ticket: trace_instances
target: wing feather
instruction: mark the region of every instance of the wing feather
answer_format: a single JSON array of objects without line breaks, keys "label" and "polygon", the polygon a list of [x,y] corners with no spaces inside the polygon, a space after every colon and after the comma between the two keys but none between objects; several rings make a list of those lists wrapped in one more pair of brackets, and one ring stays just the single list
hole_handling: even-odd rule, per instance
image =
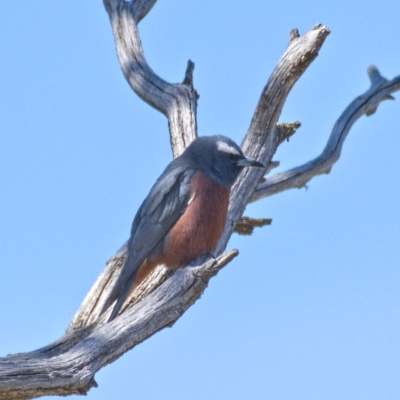
[{"label": "wing feather", "polygon": [[185,210],[190,200],[190,181],[195,172],[193,169],[189,169],[179,163],[179,159],[175,159],[167,168],[159,178],[142,204],[135,217],[132,225],[130,238],[128,242],[128,251],[126,260],[117,281],[108,298],[103,308],[102,313],[106,310],[114,300],[118,299],[111,315],[110,320],[114,319],[130,291],[135,279],[138,269],[143,262],[161,242],[175,223]]}]

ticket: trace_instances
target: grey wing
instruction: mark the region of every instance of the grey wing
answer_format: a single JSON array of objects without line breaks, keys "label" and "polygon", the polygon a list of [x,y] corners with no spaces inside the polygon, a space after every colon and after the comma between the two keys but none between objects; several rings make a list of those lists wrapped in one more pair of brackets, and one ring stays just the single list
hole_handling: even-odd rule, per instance
[{"label": "grey wing", "polygon": [[138,211],[133,222],[131,232],[131,236],[128,242],[127,258],[115,285],[112,290],[103,308],[102,312],[104,312],[114,300],[118,299],[109,320],[114,319],[130,291],[135,279],[137,271],[142,263],[164,238],[180,216],[185,211],[190,199],[190,180],[194,173],[194,170],[181,168],[172,162],[167,168],[157,181],[144,201]]}]

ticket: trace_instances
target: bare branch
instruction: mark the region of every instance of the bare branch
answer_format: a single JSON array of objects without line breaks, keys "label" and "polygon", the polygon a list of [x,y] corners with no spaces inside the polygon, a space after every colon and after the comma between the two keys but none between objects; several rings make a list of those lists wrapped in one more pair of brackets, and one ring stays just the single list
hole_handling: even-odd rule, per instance
[{"label": "bare branch", "polygon": [[[277,124],[285,101],[293,85],[315,58],[330,30],[324,26],[317,25],[301,37],[296,29],[290,32],[290,40],[287,48],[263,90],[242,146],[246,155],[264,162],[269,167],[264,171],[246,170],[233,188],[226,227],[216,250],[218,258],[208,257],[178,269],[173,275],[163,267],[158,268],[132,293],[119,317],[107,324],[108,314],[100,315],[100,311],[118,275],[126,256],[125,244],[109,261],[71,322],[64,336],[55,343],[31,353],[13,355],[0,359],[0,399],[21,399],[52,395],[84,394],[95,385],[94,376],[97,371],[152,335],[165,327],[172,326],[199,297],[213,277],[239,253],[234,249],[223,254],[234,227],[258,185],[258,190],[271,179],[259,184],[263,176],[279,163],[270,161],[278,146],[295,132],[300,123]],[[167,116],[169,123],[170,135],[174,156],[178,156],[196,136],[196,120],[197,94],[193,87],[193,63],[189,60],[183,83],[171,84],[163,80],[151,70],[145,59],[137,28],[138,23],[150,10],[157,0],[133,0],[129,2],[121,0],[103,0],[110,18],[122,71],[133,90],[146,102]],[[376,70],[370,69],[372,87],[386,88],[385,97],[389,98],[392,89],[384,86],[391,83],[383,79]],[[372,113],[383,97],[371,93],[371,99],[359,105],[364,113]],[[243,218],[247,230],[267,224],[271,220],[255,220]],[[336,152],[341,140],[334,145],[329,142],[324,152]],[[353,124],[352,116],[345,124]]]},{"label": "bare branch", "polygon": [[[265,172],[265,175],[267,175],[273,170],[271,169],[277,168],[280,164],[280,162],[278,161],[271,161],[267,168]],[[261,178],[264,179],[266,178]]]},{"label": "bare branch", "polygon": [[[264,111],[260,105],[271,92],[281,95],[281,91],[285,92],[287,97],[289,90],[287,86],[291,88],[304,69],[293,68],[304,55],[309,53],[311,48],[315,52],[314,57],[308,56],[309,64],[315,58],[315,54],[323,43],[320,39],[321,34],[326,36],[329,32],[325,27],[317,26],[305,34],[306,39],[295,40],[287,49],[264,90],[255,113]],[[117,278],[124,259],[126,250],[124,245],[116,255],[107,263],[107,267],[100,276],[75,316],[68,329],[72,330],[86,326],[96,321],[109,291],[113,286]],[[243,211],[251,194],[244,191],[241,197],[236,193],[243,179],[251,180],[251,191],[255,188],[265,171],[261,171],[257,176],[243,174],[239,183],[235,186],[231,200],[227,227],[217,248],[215,254],[221,254],[229,240],[233,227]],[[264,149],[262,139],[269,134],[273,149],[268,154],[271,158],[279,144],[290,136],[300,124],[298,122],[276,125],[284,100],[282,99],[281,109],[272,111],[275,113],[270,123],[270,129],[264,129],[257,136],[261,144],[255,145],[260,151]],[[150,292],[164,279],[163,272],[158,270],[154,275],[155,281],[151,281],[150,289],[145,289]],[[287,79],[290,73],[296,74],[297,78]],[[283,76],[286,80],[286,85],[281,84]],[[136,299],[130,299],[129,302],[135,303]],[[264,102],[267,108],[273,106]]]},{"label": "bare branch", "polygon": [[189,86],[189,87],[193,87],[193,79],[194,63],[190,60],[189,59],[188,63],[183,84]]},{"label": "bare branch", "polygon": [[[266,165],[269,164],[279,145],[286,138],[281,135],[281,130],[276,128],[277,123],[285,101],[294,84],[315,58],[325,39],[330,32],[328,28],[320,24],[314,27],[302,36],[295,35],[293,29],[290,34],[290,41],[287,48],[264,88],[255,110],[249,129],[242,143],[242,149],[246,155],[261,161]],[[217,254],[223,251],[231,235],[234,225],[243,212],[250,198],[265,172],[260,169],[247,169],[242,174],[240,178],[233,188],[226,227],[217,248]]]},{"label": "bare branch", "polygon": [[131,3],[131,10],[132,10],[135,21],[138,23],[143,19],[152,8],[155,4],[157,0],[132,0]]},{"label": "bare branch", "polygon": [[194,64],[190,61],[190,68],[191,84],[182,83],[170,84],[155,74],[146,61],[137,27],[137,24],[155,4],[156,0],[138,0],[130,2],[118,0],[104,0],[104,4],[109,16],[115,40],[118,57],[123,74],[131,87],[141,99],[165,115],[168,119],[171,145],[174,157],[182,153],[191,141],[197,137],[197,127],[196,116],[198,95],[194,88],[192,75]]},{"label": "bare branch", "polygon": [[117,7],[129,7],[132,14],[136,23],[139,23],[141,19],[143,19],[152,8],[155,4],[157,0],[133,0],[127,3],[125,0],[103,0],[103,2],[107,12],[109,13],[113,12],[119,8]]},{"label": "bare branch", "polygon": [[329,173],[332,167],[340,157],[343,144],[353,124],[363,115],[372,115],[383,100],[392,99],[391,93],[400,90],[400,75],[389,81],[381,76],[378,70],[375,66],[369,66],[368,72],[371,82],[371,87],[363,94],[355,99],[344,111],[335,124],[329,138],[326,146],[321,155],[305,164],[282,173],[278,173],[268,178],[258,185],[256,190],[250,200],[252,202],[288,189],[304,187],[306,183],[314,177],[321,174]]},{"label": "bare branch", "polygon": [[[128,300],[126,308],[118,318],[107,324],[107,313],[99,317],[99,312],[118,274],[127,251],[124,245],[108,263],[71,322],[65,335],[57,342],[35,352],[10,356],[0,360],[0,399],[37,397],[46,394],[62,394],[85,393],[95,385],[94,376],[98,370],[159,330],[174,323],[195,301],[206,287],[210,278],[237,255],[237,251],[231,251],[214,258],[204,259],[200,266],[182,266],[169,279],[161,267],[148,277],[136,294]],[[319,25],[300,37],[293,38],[263,91],[250,127],[243,144],[246,154],[270,163],[271,158],[280,142],[292,134],[295,129],[287,129],[276,125],[286,97],[295,82],[315,57],[329,31],[326,27]],[[127,2],[105,1],[114,31],[121,64],[129,82],[140,95],[164,110],[170,118],[170,91],[182,87],[190,93],[193,66],[189,63],[184,84],[170,85],[156,76],[146,64],[142,52],[132,9],[128,9]],[[229,239],[234,225],[242,213],[257,184],[265,171],[258,174],[244,173],[232,192],[227,226],[216,251],[217,255],[221,254]],[[176,103],[176,107],[187,107],[182,103]]]},{"label": "bare branch", "polygon": [[210,260],[199,266],[188,266],[177,271],[172,279],[168,279],[157,289],[110,323],[105,323],[107,318],[104,314],[95,326],[66,333],[63,338],[49,346],[31,353],[13,355],[0,359],[0,396],[1,400],[31,398],[50,395],[84,394],[92,387],[97,386],[93,376],[99,369],[113,361],[129,349],[135,346],[163,328],[172,326],[177,319],[196,301],[207,286],[209,279],[215,275],[239,253],[235,250],[231,250],[218,258]]}]

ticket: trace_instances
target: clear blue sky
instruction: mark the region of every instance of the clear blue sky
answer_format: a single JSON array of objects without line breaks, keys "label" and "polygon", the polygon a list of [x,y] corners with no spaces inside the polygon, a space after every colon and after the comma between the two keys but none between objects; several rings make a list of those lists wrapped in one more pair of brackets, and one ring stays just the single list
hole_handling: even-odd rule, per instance
[{"label": "clear blue sky", "polygon": [[[400,101],[384,102],[373,117],[363,117],[354,127],[344,147],[342,156],[330,174],[311,180],[308,190],[292,190],[249,206],[246,215],[273,218],[273,224],[248,237],[233,236],[228,247],[240,249],[240,256],[212,280],[204,295],[172,328],[162,331],[96,375],[99,388],[90,390],[88,400],[162,399],[277,400],[398,399],[400,394],[400,188]],[[18,1],[0,2],[0,100],[0,216],[1,303],[0,355],[33,350],[60,337],[105,263],[129,236],[130,224],[139,205],[171,157],[166,118],[139,100],[125,82],[118,64],[108,18],[101,1]],[[194,80],[200,95],[198,114],[200,135],[224,134],[240,142],[246,130],[259,94],[287,44],[289,29],[296,27],[303,33],[317,23],[324,23],[332,29],[318,57],[291,92],[280,121],[301,120],[302,126],[289,143],[284,143],[274,159],[281,161],[282,171],[319,155],[336,119],[352,99],[369,88],[366,69],[373,62],[388,79],[400,73],[400,4],[396,0],[378,2],[352,1],[261,1],[161,0],[139,26],[146,56],[152,68],[167,81],[182,81],[188,58],[196,63]]]}]

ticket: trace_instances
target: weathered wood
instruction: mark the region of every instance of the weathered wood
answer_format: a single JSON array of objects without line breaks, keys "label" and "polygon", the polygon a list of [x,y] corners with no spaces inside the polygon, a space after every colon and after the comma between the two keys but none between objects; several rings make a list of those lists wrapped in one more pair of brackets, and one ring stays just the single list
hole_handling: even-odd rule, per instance
[{"label": "weathered wood", "polygon": [[96,323],[89,327],[76,330],[69,330],[61,339],[45,348],[29,353],[11,355],[0,359],[0,399],[19,399],[39,397],[45,395],[83,394],[96,385],[94,375],[99,369],[115,360],[127,351],[163,328],[172,326],[177,319],[196,301],[207,286],[209,279],[238,254],[234,249],[215,259],[210,260],[201,265],[187,266],[178,270],[171,279],[166,280],[163,284],[110,323],[106,323],[108,315],[103,315]]},{"label": "weathered wood", "polygon": [[[282,132],[282,128],[276,126],[287,97],[292,87],[306,69],[316,57],[323,43],[330,31],[327,27],[320,24],[314,27],[303,35],[299,36],[297,30],[292,30],[289,43],[286,49],[263,90],[252,118],[250,126],[242,143],[242,148],[246,156],[257,159],[268,166],[279,145],[287,138]],[[233,187],[231,200],[226,227],[217,248],[218,255],[225,247],[232,233],[233,228],[237,220],[243,213],[248,202],[265,173],[260,169],[246,169]],[[295,133],[293,129],[286,131],[288,135]],[[292,32],[297,32],[296,36]]]},{"label": "weathered wood", "polygon": [[340,157],[343,144],[353,124],[364,114],[368,116],[373,114],[381,102],[385,100],[393,100],[391,93],[400,90],[400,75],[389,81],[382,77],[375,65],[368,68],[371,85],[367,91],[352,101],[339,118],[333,128],[325,148],[319,156],[312,160],[302,165],[284,172],[275,174],[268,178],[258,185],[250,200],[252,202],[260,199],[289,189],[304,187],[312,178],[321,174],[329,173],[332,167]]},{"label": "weathered wood", "polygon": [[[242,147],[246,155],[260,160],[268,165],[266,171],[247,170],[243,173],[232,191],[227,225],[216,250],[217,259],[199,260],[192,265],[180,267],[173,275],[160,266],[132,294],[119,317],[107,324],[108,314],[100,315],[100,311],[117,277],[126,255],[125,244],[109,261],[72,320],[64,336],[54,343],[34,352],[11,355],[0,359],[0,399],[21,399],[52,395],[84,394],[96,384],[94,377],[97,371],[161,329],[172,325],[199,297],[212,277],[239,253],[235,250],[223,253],[234,227],[249,200],[255,200],[254,190],[262,197],[266,194],[268,178],[263,181],[263,176],[279,163],[270,161],[279,145],[295,132],[300,123],[276,125],[288,94],[296,81],[315,58],[329,32],[325,26],[317,25],[301,37],[296,29],[291,31],[289,44],[262,93],[243,143]],[[197,106],[197,94],[193,86],[193,63],[189,61],[182,84],[171,84],[163,80],[151,70],[145,59],[137,28],[138,23],[151,9],[157,0],[103,0],[110,19],[122,71],[133,90],[146,102],[167,116],[169,125],[171,144],[175,157],[197,136],[196,110]],[[383,81],[376,69],[370,69],[372,84],[370,96],[359,100],[362,96],[354,101],[360,111],[347,113],[339,124],[342,128],[339,141],[329,141],[325,152],[332,156],[342,144],[358,112],[371,113],[381,101],[398,88],[398,83]]]},{"label": "weathered wood", "polygon": [[[181,268],[171,277],[165,280],[165,271],[158,270],[145,282],[143,290],[130,299],[131,305],[111,323],[106,324],[107,314],[99,316],[99,312],[123,262],[126,250],[125,246],[110,260],[70,324],[64,337],[52,345],[32,353],[10,356],[0,360],[0,399],[36,397],[46,394],[63,394],[84,393],[95,385],[94,376],[97,371],[120,356],[126,351],[166,326],[171,326],[200,295],[207,285],[210,278],[236,255],[236,250],[222,254],[231,233],[233,224],[241,214],[236,210],[243,210],[251,193],[242,191],[244,186],[253,191],[262,175],[242,174],[241,179],[234,189],[228,218],[231,222],[220,244],[216,254],[220,255],[216,261],[212,259],[196,267],[187,266]],[[327,28],[319,26],[304,35],[306,40],[300,39],[290,44],[263,92],[244,145],[246,154],[269,161],[278,145],[285,138],[281,129],[274,129],[288,91],[316,54],[328,32]],[[115,34],[120,35],[116,40],[121,64],[129,82],[148,102],[162,109],[168,102],[152,86],[157,78],[141,57],[141,50],[135,22],[127,3],[106,2]],[[124,52],[128,46],[135,49],[139,62],[130,60]],[[190,88],[192,84],[192,67],[189,63],[185,81],[186,87]],[[180,135],[180,128],[170,122],[170,132],[173,137]],[[278,107],[264,99],[276,96],[280,99]],[[146,78],[137,77],[136,67],[145,69]],[[163,81],[160,86],[168,92],[172,87]],[[274,149],[269,151],[265,146],[268,141],[274,143]],[[181,144],[174,143],[174,153],[179,153]],[[292,68],[300,63],[303,68]],[[131,37],[120,37],[122,33]],[[314,50],[310,57],[310,47]]]},{"label": "weathered wood", "polygon": [[137,27],[137,23],[142,19],[155,3],[157,0],[144,0],[128,2],[121,0],[104,0],[104,4],[109,16],[115,40],[117,53],[123,74],[131,87],[140,98],[163,114],[168,118],[171,146],[174,157],[180,155],[184,150],[197,136],[197,123],[196,118],[198,94],[193,86],[193,74],[194,64],[190,60],[183,83],[171,84],[161,78],[151,69],[146,60]]}]

